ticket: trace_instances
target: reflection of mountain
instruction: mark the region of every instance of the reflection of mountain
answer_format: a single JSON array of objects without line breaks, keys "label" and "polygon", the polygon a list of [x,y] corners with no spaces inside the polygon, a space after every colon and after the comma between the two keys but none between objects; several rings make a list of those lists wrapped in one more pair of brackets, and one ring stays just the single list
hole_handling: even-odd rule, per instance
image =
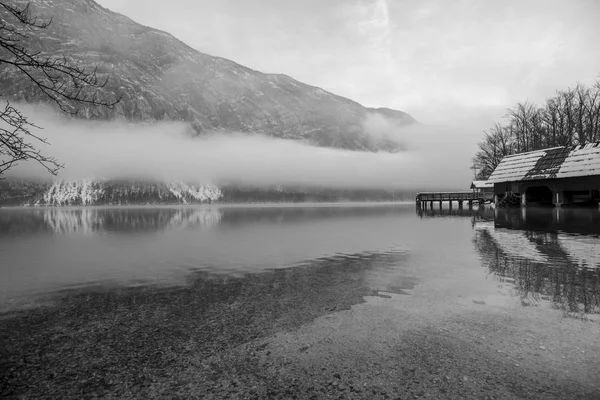
[{"label": "reflection of mountain", "polygon": [[204,226],[209,227],[218,224],[221,218],[221,210],[212,207],[210,208],[141,208],[137,209],[123,208],[89,208],[67,209],[58,208],[31,210],[14,210],[4,213],[0,213],[0,234],[12,234],[48,231],[64,234],[77,233],[90,233],[102,231],[124,232],[153,231],[170,228],[197,226]]},{"label": "reflection of mountain", "polygon": [[568,235],[562,233],[537,231],[523,231],[503,229],[486,222],[477,222],[474,228],[474,243],[481,256],[482,263],[494,274],[513,282],[523,301],[538,301],[546,295],[557,307],[568,311],[600,314],[600,261],[597,253],[600,248],[600,238]]},{"label": "reflection of mountain", "polygon": [[[351,208],[329,207],[302,209],[290,207],[252,207],[245,210],[237,207],[219,207],[212,205],[192,207],[137,207],[17,209],[0,209],[0,271],[9,279],[0,279],[0,300],[52,292],[61,288],[91,285],[167,284],[178,283],[191,271],[202,271],[211,275],[230,276],[276,270],[301,263],[305,260],[320,260],[329,265],[343,266],[355,262],[362,262],[389,271],[408,257],[397,236],[399,220],[413,212],[409,207],[377,207]],[[402,289],[411,283],[406,279],[395,281],[390,277],[382,282]]]},{"label": "reflection of mountain", "polygon": [[394,206],[332,207],[239,207],[220,207],[215,205],[207,206],[173,207],[116,207],[98,208],[94,207],[66,208],[39,208],[9,209],[0,211],[0,235],[6,234],[10,235],[45,232],[62,233],[87,233],[104,231],[123,232],[136,232],[196,226],[211,227],[218,225],[224,228],[228,228],[259,224],[280,225],[292,222],[303,223],[328,219],[365,218],[380,216],[388,216],[392,217],[402,210]]},{"label": "reflection of mountain", "polygon": [[270,223],[283,224],[291,222],[299,222],[304,223],[316,220],[354,218],[368,218],[368,217],[389,215],[390,217],[401,211],[401,208],[392,205],[388,206],[375,205],[373,206],[333,206],[303,207],[304,206],[294,207],[276,207],[278,206],[228,208],[224,210],[223,218],[220,225],[226,227],[231,227],[251,224]]}]

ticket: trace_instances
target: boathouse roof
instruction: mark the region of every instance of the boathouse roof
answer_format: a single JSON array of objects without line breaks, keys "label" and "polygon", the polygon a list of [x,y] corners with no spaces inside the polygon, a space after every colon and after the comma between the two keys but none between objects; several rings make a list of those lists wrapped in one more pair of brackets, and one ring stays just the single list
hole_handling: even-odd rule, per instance
[{"label": "boathouse roof", "polygon": [[493,188],[494,186],[494,182],[487,180],[475,180],[477,181],[473,181],[470,188],[473,189],[480,189]]},{"label": "boathouse roof", "polygon": [[488,179],[488,181],[496,183],[533,180],[566,178],[596,175],[600,175],[600,142],[590,143],[590,144],[575,146],[550,148],[512,155],[504,157]]}]

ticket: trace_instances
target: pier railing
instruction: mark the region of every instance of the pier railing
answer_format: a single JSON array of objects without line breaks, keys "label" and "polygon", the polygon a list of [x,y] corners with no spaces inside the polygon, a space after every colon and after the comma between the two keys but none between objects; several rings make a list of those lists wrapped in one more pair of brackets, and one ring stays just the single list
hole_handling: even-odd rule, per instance
[{"label": "pier railing", "polygon": [[494,194],[490,192],[483,192],[466,191],[462,192],[421,192],[417,194],[416,199],[417,206],[421,206],[426,207],[426,203],[429,202],[431,207],[434,201],[437,202],[448,202],[451,207],[453,202],[458,202],[460,208],[465,201],[472,207],[473,202],[483,203],[487,201],[493,201]]}]

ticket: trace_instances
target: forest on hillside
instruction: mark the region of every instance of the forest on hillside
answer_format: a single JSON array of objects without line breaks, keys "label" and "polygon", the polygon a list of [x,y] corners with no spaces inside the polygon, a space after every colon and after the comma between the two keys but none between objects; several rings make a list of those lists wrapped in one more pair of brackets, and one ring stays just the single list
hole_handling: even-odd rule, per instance
[{"label": "forest on hillside", "polygon": [[600,141],[600,80],[596,80],[593,85],[578,84],[574,87],[559,91],[540,105],[527,101],[518,103],[513,107],[508,109],[504,123],[497,123],[490,129],[484,132],[485,136],[482,141],[478,143],[478,150],[472,161],[472,167],[475,171],[476,179],[487,179],[504,156],[552,147],[581,145],[592,142]]}]

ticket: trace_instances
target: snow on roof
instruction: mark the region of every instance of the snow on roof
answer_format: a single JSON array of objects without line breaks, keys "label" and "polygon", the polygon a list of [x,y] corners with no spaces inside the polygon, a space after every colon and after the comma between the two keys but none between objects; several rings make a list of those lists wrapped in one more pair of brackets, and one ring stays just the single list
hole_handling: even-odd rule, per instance
[{"label": "snow on roof", "polygon": [[504,157],[489,178],[487,182],[504,182],[563,178],[596,175],[600,175],[600,141],[581,146],[567,147],[558,147],[517,154]]},{"label": "snow on roof", "polygon": [[471,189],[476,189],[493,188],[495,183],[487,180],[475,180],[477,181],[473,181],[471,185]]}]

